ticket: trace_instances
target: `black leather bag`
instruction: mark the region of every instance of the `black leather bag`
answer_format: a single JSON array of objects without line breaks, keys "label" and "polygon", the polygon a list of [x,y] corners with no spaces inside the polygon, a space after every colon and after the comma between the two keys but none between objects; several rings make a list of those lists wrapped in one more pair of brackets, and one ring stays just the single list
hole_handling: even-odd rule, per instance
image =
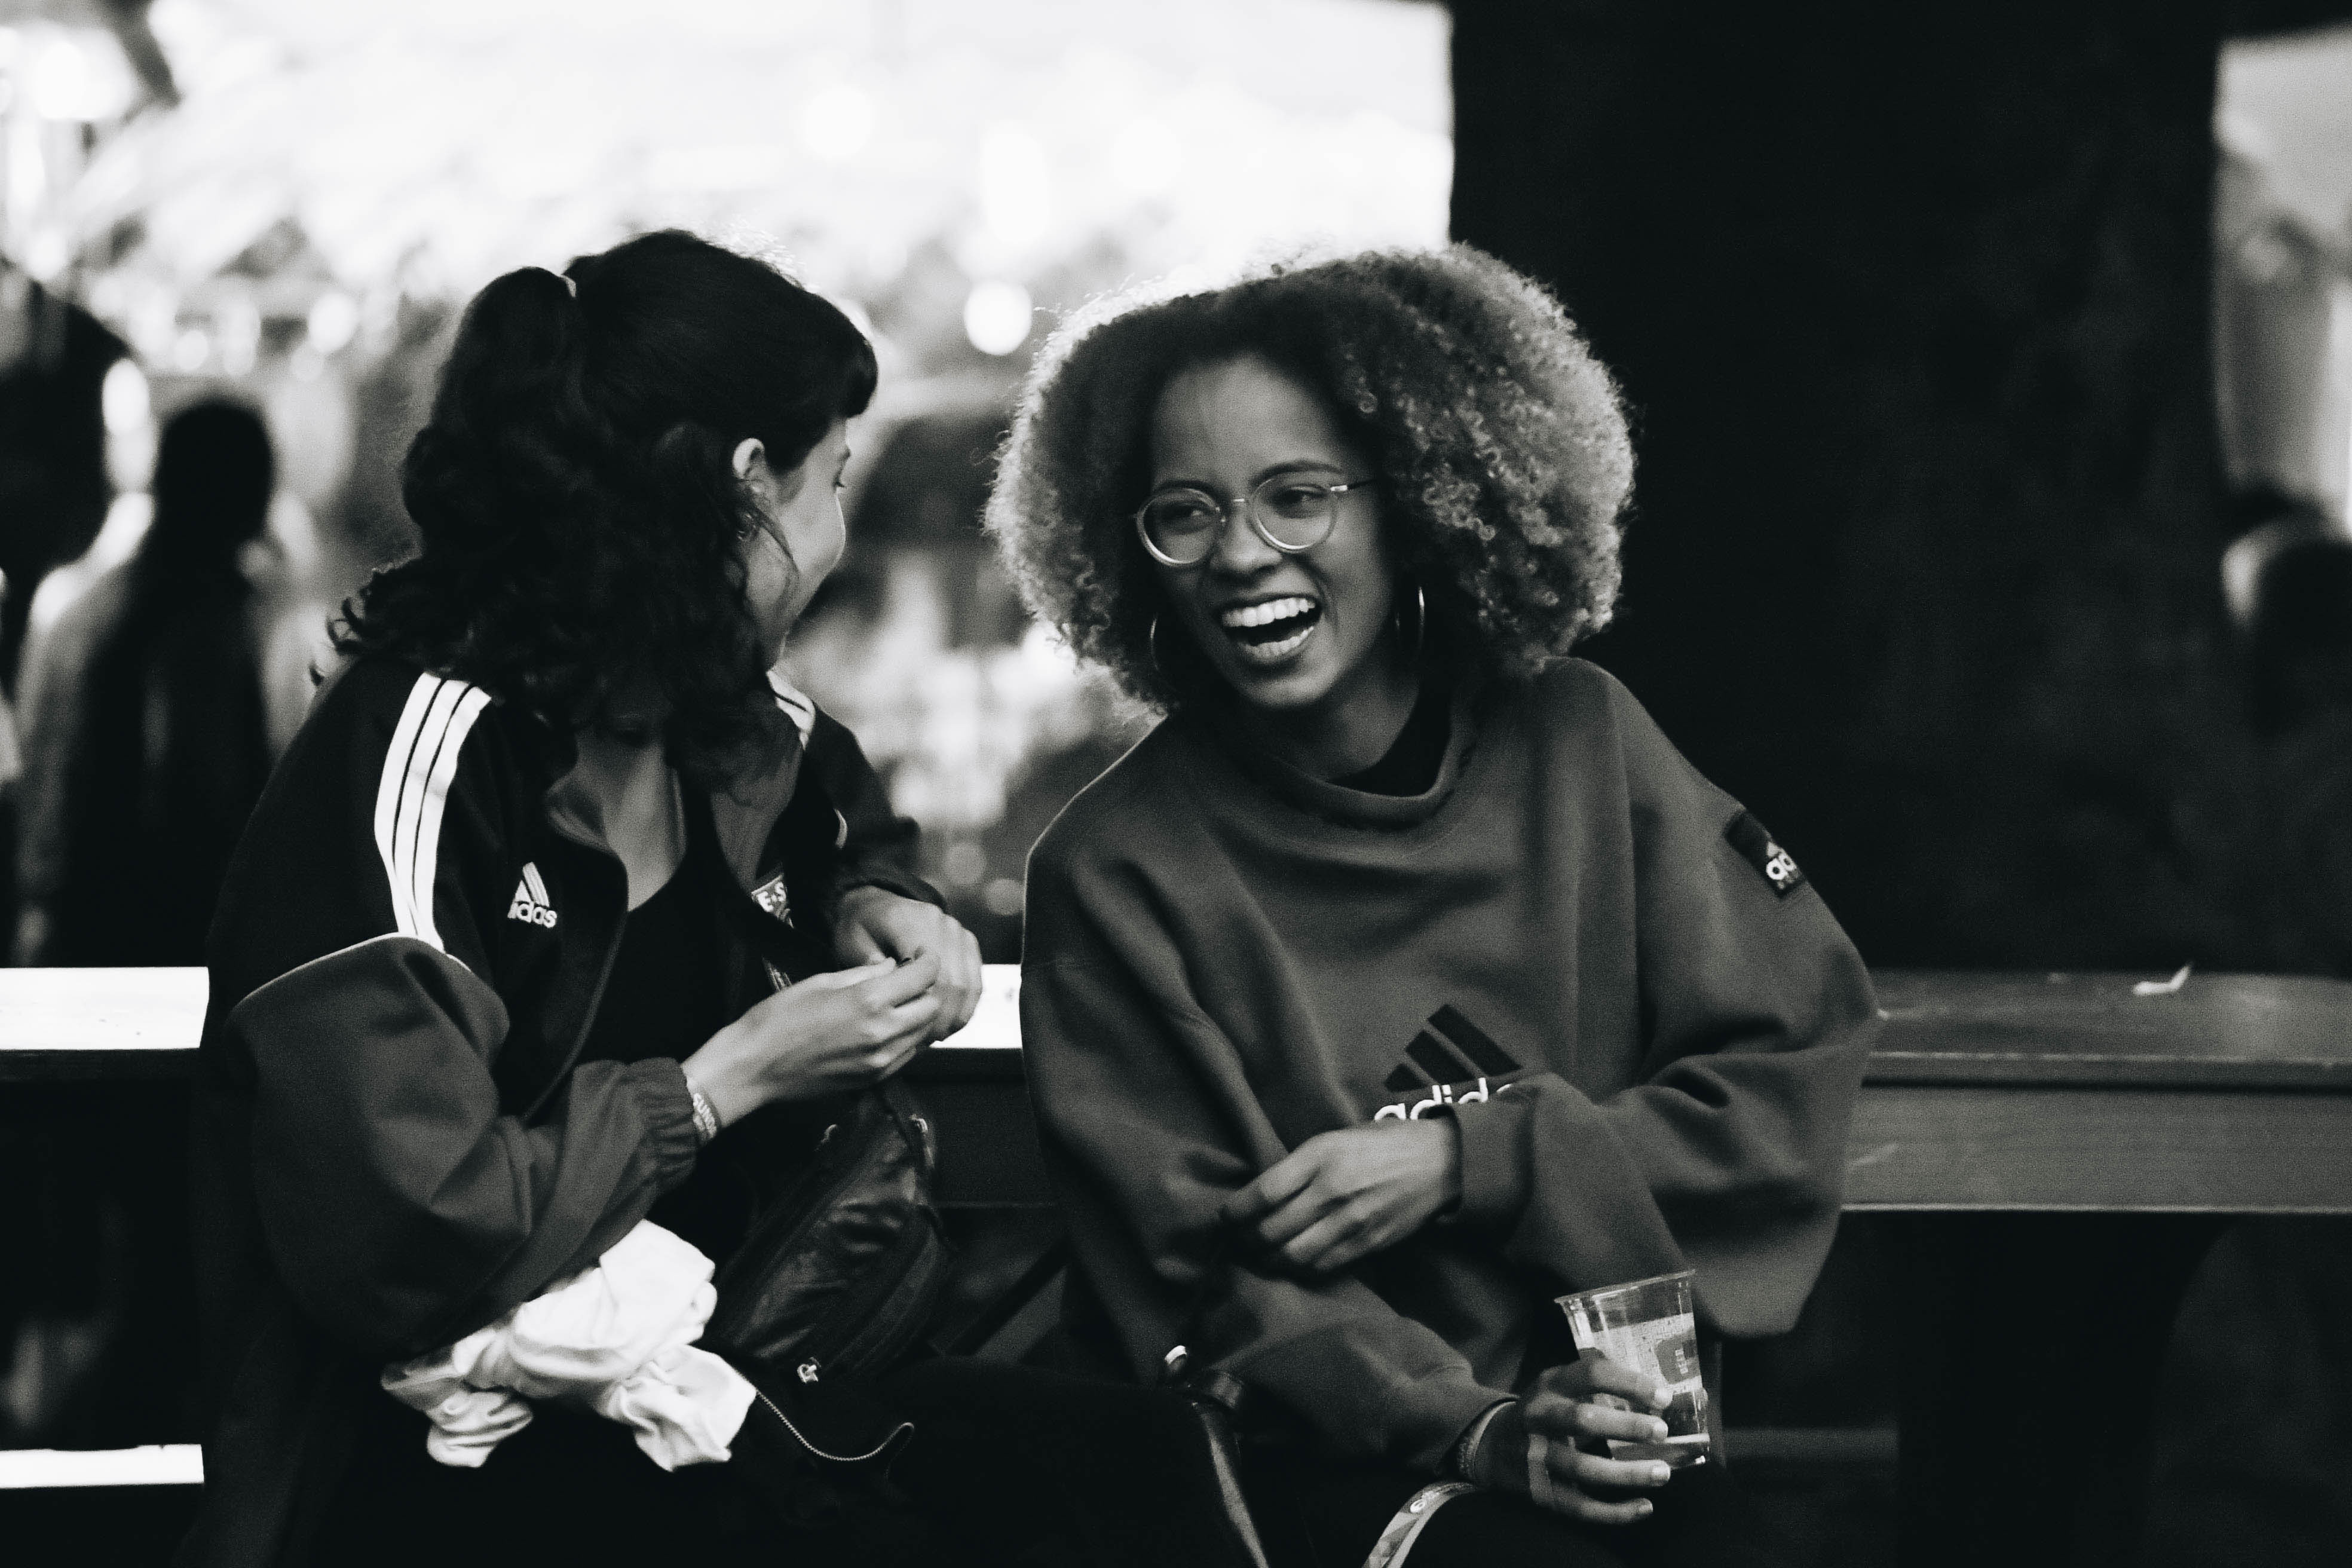
[{"label": "black leather bag", "polygon": [[[797,1446],[817,1459],[849,1462],[887,1457],[905,1429],[865,1400],[861,1386],[905,1362],[923,1339],[947,1281],[951,1253],[931,1196],[937,1144],[911,1089],[894,1079],[849,1097],[806,1164],[780,1189],[759,1191],[747,1233],[715,1277],[719,1300],[700,1342],[735,1364],[760,1388],[761,1411],[774,1415]],[[762,891],[730,900],[730,915],[753,968],[745,978],[756,990],[760,970],[775,991],[786,988],[792,973],[813,973],[831,965],[832,932],[797,923],[790,900],[769,890],[824,886],[833,873],[840,818],[814,780],[803,779],[775,831],[786,873]]]},{"label": "black leather bag", "polygon": [[769,1387],[792,1389],[835,1378],[868,1379],[898,1365],[919,1342],[946,1282],[950,1252],[929,1193],[936,1154],[930,1128],[908,1089],[894,1080],[855,1096],[848,1117],[829,1128],[808,1168],[758,1215],[744,1240],[716,1276],[719,1301],[702,1340]]}]

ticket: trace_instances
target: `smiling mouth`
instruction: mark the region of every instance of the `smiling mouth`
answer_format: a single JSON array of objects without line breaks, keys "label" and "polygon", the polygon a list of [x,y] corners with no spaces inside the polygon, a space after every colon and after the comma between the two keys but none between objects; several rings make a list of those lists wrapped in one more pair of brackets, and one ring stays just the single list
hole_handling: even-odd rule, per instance
[{"label": "smiling mouth", "polygon": [[1308,598],[1294,595],[1251,605],[1232,606],[1221,613],[1218,620],[1226,636],[1244,658],[1257,664],[1274,664],[1290,658],[1302,648],[1320,621],[1322,606]]}]

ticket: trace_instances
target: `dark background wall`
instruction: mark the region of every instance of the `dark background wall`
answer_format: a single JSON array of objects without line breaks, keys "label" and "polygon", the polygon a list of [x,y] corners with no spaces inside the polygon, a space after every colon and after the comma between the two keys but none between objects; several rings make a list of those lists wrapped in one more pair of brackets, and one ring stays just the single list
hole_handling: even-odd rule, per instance
[{"label": "dark background wall", "polygon": [[2227,29],[2321,19],[2150,0],[1748,5],[1702,0],[1456,0],[1454,231],[1554,285],[1636,405],[1642,461],[1621,623],[1587,650],[1622,676],[1697,763],[1775,826],[1878,964],[2170,967],[2185,961],[2260,966],[2263,939],[2231,868],[2244,833],[2248,757],[2219,599],[2217,559],[2231,532],[2212,414],[2209,299],[2212,110],[2218,45]]}]

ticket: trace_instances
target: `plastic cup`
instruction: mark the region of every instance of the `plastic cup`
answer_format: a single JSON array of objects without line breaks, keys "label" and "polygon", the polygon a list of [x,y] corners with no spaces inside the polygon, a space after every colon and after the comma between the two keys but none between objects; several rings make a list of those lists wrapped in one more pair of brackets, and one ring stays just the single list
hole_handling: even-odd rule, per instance
[{"label": "plastic cup", "polygon": [[[1671,1402],[1662,1413],[1644,1404],[1640,1409],[1662,1415],[1669,1432],[1664,1442],[1608,1439],[1612,1458],[1622,1460],[1656,1460],[1676,1468],[1704,1463],[1710,1442],[1706,1426],[1706,1394],[1701,1372],[1692,1295],[1693,1271],[1684,1271],[1558,1298],[1579,1351],[1601,1354],[1638,1373],[1655,1373],[1671,1394]],[[1593,1401],[1617,1408],[1634,1408],[1627,1400],[1601,1393]]]}]

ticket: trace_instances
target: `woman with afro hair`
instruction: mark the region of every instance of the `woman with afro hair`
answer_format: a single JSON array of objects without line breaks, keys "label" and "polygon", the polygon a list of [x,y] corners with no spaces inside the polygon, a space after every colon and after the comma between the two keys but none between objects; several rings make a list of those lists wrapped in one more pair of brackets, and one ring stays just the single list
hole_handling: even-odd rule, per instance
[{"label": "woman with afro hair", "polygon": [[1042,354],[1011,436],[990,519],[1032,608],[1163,721],[1062,814],[1031,857],[1021,1010],[1042,1135],[1081,1266],[1065,1315],[1076,1347],[1107,1325],[1125,1373],[1227,1389],[1255,1432],[1244,1481],[1274,1562],[1353,1568],[1381,1536],[1412,1538],[1414,1563],[1730,1562],[1762,1549],[1735,1516],[1720,1458],[1686,1468],[1608,1450],[1664,1436],[1663,1370],[1577,1357],[1554,1296],[1691,1269],[1707,1381],[1720,1337],[1777,1334],[1793,1324],[1835,1228],[1850,1110],[1876,1015],[1864,966],[1790,856],[1683,759],[1625,689],[1570,649],[1610,619],[1634,460],[1617,389],[1553,299],[1491,258],[1458,247],[1279,268],[1214,292],[1111,302],[1066,326]]}]

